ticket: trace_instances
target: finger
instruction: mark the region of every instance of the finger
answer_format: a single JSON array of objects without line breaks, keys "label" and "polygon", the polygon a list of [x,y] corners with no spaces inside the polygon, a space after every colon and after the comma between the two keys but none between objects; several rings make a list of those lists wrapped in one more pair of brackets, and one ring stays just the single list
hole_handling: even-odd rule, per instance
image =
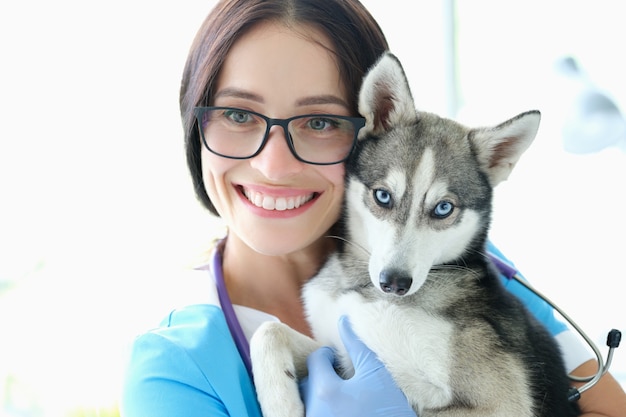
[{"label": "finger", "polygon": [[335,355],[333,350],[329,347],[321,347],[310,354],[307,359],[308,376],[308,380],[305,384],[305,386],[315,386],[317,382],[324,384],[330,382],[339,378],[333,366]]},{"label": "finger", "polygon": [[346,348],[349,352],[358,350],[363,348],[364,344],[363,343],[354,332],[349,318],[344,315],[339,318],[338,325],[339,333],[343,343]]},{"label": "finger", "polygon": [[363,370],[364,366],[374,369],[382,365],[373,351],[371,351],[353,331],[349,318],[346,316],[341,316],[338,324],[340,336],[349,356],[352,361],[355,371]]},{"label": "finger", "polygon": [[355,362],[363,353],[363,352],[368,350],[367,346],[364,344],[354,332],[352,328],[350,320],[347,316],[341,316],[338,323],[339,333],[342,341],[351,359]]}]

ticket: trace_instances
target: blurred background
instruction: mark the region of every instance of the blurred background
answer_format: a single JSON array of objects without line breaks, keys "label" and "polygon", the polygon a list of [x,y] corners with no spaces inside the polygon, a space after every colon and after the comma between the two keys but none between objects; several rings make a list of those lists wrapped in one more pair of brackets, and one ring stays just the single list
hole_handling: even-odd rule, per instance
[{"label": "blurred background", "polygon": [[[34,0],[0,3],[0,417],[96,416],[115,415],[125,355],[135,334],[158,323],[171,308],[183,300],[180,269],[188,265],[223,229],[195,200],[185,165],[177,101],[182,70],[192,38],[214,1],[112,0],[107,2]],[[387,34],[392,49],[403,63],[419,108],[447,115],[473,125],[495,125],[525,110],[540,109],[543,116],[539,135],[509,179],[497,189],[492,239],[534,285],[566,309],[605,353],[606,332],[612,328],[626,329],[621,261],[625,255],[626,147],[626,89],[622,39],[626,39],[625,4],[619,0],[503,2],[492,0],[426,2],[364,0]],[[626,386],[626,352],[617,349],[611,372]]]}]

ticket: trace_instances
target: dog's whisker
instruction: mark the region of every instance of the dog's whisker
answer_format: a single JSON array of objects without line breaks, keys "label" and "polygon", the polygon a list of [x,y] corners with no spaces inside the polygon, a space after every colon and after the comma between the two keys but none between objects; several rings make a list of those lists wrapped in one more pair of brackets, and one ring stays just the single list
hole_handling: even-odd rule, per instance
[{"label": "dog's whisker", "polygon": [[463,265],[444,264],[442,265],[436,265],[432,267],[431,272],[432,273],[436,274],[438,272],[445,272],[446,270],[461,271],[467,272],[476,277],[479,277],[480,275],[478,272],[470,268]]},{"label": "dog's whisker", "polygon": [[368,250],[361,245],[357,243],[351,241],[341,236],[335,235],[326,235],[325,237],[329,238],[333,238],[344,242],[360,250],[365,254],[369,256],[370,254]]}]

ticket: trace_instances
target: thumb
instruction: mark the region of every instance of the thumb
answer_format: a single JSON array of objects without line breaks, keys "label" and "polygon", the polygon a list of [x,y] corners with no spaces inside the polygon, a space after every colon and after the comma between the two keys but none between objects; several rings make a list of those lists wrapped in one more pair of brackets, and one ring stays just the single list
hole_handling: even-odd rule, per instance
[{"label": "thumb", "polygon": [[307,359],[308,376],[304,377],[299,383],[299,387],[300,395],[306,408],[325,400],[335,389],[340,378],[336,373],[333,366],[334,358],[334,351],[328,347],[321,347],[309,355]]},{"label": "thumb", "polygon": [[351,324],[347,316],[341,316],[338,324],[340,336],[348,354],[353,363],[355,372],[372,369],[376,369],[382,365],[375,353],[370,350],[353,331]]},{"label": "thumb", "polygon": [[307,384],[314,386],[319,382],[327,383],[339,378],[335,370],[333,365],[335,358],[334,351],[329,347],[325,346],[316,350],[309,355],[307,359],[308,377]]}]

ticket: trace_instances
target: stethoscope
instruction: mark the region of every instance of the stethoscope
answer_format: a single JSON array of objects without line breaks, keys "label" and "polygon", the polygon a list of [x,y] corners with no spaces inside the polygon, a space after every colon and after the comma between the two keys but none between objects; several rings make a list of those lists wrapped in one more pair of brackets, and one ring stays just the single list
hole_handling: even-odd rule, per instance
[{"label": "stethoscope", "polygon": [[547,297],[538,291],[522,278],[516,269],[492,253],[488,255],[501,273],[509,279],[514,279],[546,302],[566,320],[572,328],[576,330],[594,352],[598,363],[598,369],[595,375],[585,377],[581,377],[569,374],[570,381],[583,382],[586,384],[578,388],[572,387],[568,394],[569,401],[576,401],[580,399],[582,393],[593,387],[608,370],[611,364],[614,349],[618,347],[621,340],[621,333],[618,329],[613,329],[608,332],[607,339],[607,344],[609,350],[605,361],[598,347],[588,336],[566,313]]}]

